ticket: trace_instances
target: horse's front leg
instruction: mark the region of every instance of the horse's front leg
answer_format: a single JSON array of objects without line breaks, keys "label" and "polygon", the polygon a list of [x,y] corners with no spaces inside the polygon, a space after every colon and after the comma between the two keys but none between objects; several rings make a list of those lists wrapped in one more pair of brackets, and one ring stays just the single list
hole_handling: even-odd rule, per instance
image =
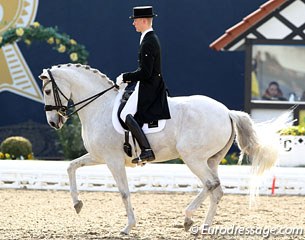
[{"label": "horse's front leg", "polygon": [[72,199],[74,207],[77,213],[79,213],[81,210],[83,205],[82,201],[79,200],[78,195],[76,179],[76,170],[80,167],[94,165],[101,164],[101,162],[99,162],[95,161],[91,158],[89,153],[86,154],[70,162],[69,166],[67,170],[69,178],[70,186],[70,192]]},{"label": "horse's front leg", "polygon": [[128,224],[121,230],[121,234],[125,234],[125,235],[129,234],[132,228],[136,225],[136,221],[131,203],[130,195],[127,178],[125,166],[123,161],[114,160],[114,158],[113,157],[111,163],[107,163],[108,166],[115,180],[120,193],[127,213],[128,219]]}]

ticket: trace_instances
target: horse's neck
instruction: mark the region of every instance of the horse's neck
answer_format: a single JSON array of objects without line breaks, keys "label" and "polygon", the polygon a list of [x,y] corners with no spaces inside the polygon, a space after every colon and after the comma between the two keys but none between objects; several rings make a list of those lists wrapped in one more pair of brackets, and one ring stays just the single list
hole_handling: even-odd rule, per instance
[{"label": "horse's neck", "polygon": [[[114,101],[117,91],[113,89],[111,89],[95,100],[83,108],[78,112],[79,117],[83,125],[90,124],[91,121],[98,121],[101,115],[104,115],[104,121],[107,121],[107,116],[111,117]],[[97,76],[91,73],[90,75],[79,74],[79,78],[75,81],[71,83],[72,99],[75,104],[80,102],[86,99],[111,87],[107,80],[101,79]],[[76,107],[76,110],[82,106],[87,103],[83,103]]]}]

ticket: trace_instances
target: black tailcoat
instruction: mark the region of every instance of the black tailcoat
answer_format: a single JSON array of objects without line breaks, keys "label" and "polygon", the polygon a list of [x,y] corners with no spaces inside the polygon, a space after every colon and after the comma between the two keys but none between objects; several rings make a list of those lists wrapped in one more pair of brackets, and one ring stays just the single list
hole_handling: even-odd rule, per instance
[{"label": "black tailcoat", "polygon": [[156,34],[152,31],[149,31],[144,37],[140,46],[139,51],[138,59],[139,65],[137,70],[133,72],[123,73],[123,82],[135,82],[139,81],[138,106],[137,107],[136,119],[143,123],[148,123],[155,120],[166,119],[171,119],[167,99],[166,87],[162,77],[161,68],[161,50],[159,40]]}]

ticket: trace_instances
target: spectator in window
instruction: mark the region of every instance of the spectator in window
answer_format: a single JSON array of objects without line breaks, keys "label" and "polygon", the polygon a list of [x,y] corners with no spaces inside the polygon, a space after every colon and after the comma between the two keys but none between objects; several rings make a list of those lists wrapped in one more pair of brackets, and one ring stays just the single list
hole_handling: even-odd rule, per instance
[{"label": "spectator in window", "polygon": [[278,83],[274,81],[272,82],[270,82],[267,89],[266,88],[265,92],[262,97],[263,100],[271,100],[282,101],[286,101],[288,100],[284,97],[282,92],[280,88]]}]

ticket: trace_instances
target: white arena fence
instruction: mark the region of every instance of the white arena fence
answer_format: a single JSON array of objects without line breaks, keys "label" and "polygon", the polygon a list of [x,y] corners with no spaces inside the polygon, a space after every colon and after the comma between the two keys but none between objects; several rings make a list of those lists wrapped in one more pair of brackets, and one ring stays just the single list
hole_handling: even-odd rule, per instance
[{"label": "white arena fence", "polygon": [[[22,189],[57,190],[69,190],[69,182],[66,170],[70,161],[49,161],[27,160],[0,160],[0,189]],[[127,175],[131,192],[151,191],[164,192],[198,192],[201,188],[201,183],[193,173],[183,164],[148,164],[143,167],[127,168]],[[271,195],[273,185],[275,195],[305,195],[305,168],[301,168],[275,167],[265,175],[260,188],[259,193],[265,195]],[[114,180],[106,165],[99,165],[95,166],[83,167],[76,171],[78,188],[81,191],[118,191]],[[248,188],[250,177],[250,166],[231,166],[219,165],[219,175],[224,192],[228,194],[248,194]]]}]

